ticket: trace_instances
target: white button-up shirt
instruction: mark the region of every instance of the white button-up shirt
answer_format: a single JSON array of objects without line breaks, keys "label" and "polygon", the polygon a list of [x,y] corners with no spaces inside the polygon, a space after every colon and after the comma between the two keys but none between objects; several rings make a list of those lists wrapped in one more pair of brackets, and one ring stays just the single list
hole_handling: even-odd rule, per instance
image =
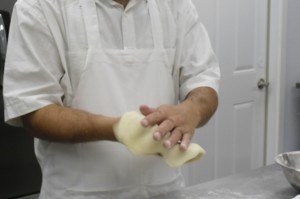
[{"label": "white button-up shirt", "polygon": [[[66,89],[62,82],[62,78],[70,67],[67,52],[87,51],[87,34],[85,30],[84,23],[78,0],[19,0],[15,5],[13,13],[5,68],[4,83],[5,117],[8,123],[21,126],[20,116],[36,110],[52,103],[62,105]],[[203,86],[210,87],[218,91],[218,85],[220,77],[220,71],[206,31],[199,19],[196,9],[190,0],[158,0],[159,11],[163,27],[165,48],[175,49],[174,68],[174,77],[178,79],[178,98],[183,101],[187,94],[195,88]],[[126,8],[112,0],[96,0],[99,21],[101,25],[102,45],[108,49],[142,48],[146,49],[153,48],[153,42],[150,19],[148,13],[146,0],[130,0]],[[79,63],[85,60],[78,60]]]}]

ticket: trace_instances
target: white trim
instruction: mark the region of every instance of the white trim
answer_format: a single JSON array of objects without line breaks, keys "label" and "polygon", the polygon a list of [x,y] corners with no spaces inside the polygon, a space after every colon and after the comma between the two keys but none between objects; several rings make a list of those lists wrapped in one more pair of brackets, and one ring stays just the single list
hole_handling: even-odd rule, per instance
[{"label": "white trim", "polygon": [[286,18],[287,10],[287,0],[270,0],[270,21],[269,50],[269,80],[270,84],[268,96],[268,116],[267,121],[266,160],[266,164],[270,164],[274,163],[274,157],[283,150],[284,113],[284,104],[285,96],[284,92],[285,84],[286,46],[286,26],[287,22]]}]

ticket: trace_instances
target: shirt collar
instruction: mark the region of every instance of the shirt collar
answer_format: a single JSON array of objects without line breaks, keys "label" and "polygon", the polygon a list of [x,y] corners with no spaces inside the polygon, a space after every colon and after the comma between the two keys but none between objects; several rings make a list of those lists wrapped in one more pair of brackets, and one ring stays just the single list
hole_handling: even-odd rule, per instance
[{"label": "shirt collar", "polygon": [[[129,0],[128,4],[125,10],[128,10],[135,6],[138,3],[144,2],[143,1],[147,3],[148,0]],[[96,0],[96,2],[100,3],[104,3],[111,6],[120,6],[122,5],[113,0]]]},{"label": "shirt collar", "polygon": [[[109,1],[110,4],[115,5],[122,5],[117,2],[113,0],[107,0],[105,1]],[[129,1],[127,6],[131,4],[134,4],[138,2],[136,1],[142,1],[140,0],[129,0]]]}]

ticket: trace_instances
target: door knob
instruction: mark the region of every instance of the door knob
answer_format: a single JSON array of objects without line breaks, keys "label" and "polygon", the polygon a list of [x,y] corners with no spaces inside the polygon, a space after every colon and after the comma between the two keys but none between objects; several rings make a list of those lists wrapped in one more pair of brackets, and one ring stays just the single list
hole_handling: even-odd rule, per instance
[{"label": "door knob", "polygon": [[261,78],[258,82],[257,85],[257,87],[261,90],[264,88],[269,86],[269,81],[268,83],[265,79]]}]

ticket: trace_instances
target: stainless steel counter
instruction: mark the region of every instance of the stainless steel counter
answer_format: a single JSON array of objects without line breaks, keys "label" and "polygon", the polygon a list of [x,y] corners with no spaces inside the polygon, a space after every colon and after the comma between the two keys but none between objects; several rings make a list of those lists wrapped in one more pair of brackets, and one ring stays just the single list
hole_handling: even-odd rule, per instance
[{"label": "stainless steel counter", "polygon": [[297,195],[297,193],[289,184],[285,178],[282,172],[280,167],[276,165],[272,165],[253,170],[248,172],[227,177],[208,182],[194,186],[186,188],[178,192],[174,192],[163,196],[157,197],[154,199],[223,199],[291,199]]},{"label": "stainless steel counter", "polygon": [[[289,184],[285,178],[281,169],[278,165],[272,165],[270,166],[264,167],[244,173],[235,175],[201,184],[191,187],[189,187],[182,191],[177,198],[188,199],[203,199],[201,198],[210,199],[276,199],[291,199],[297,195],[297,193]],[[165,196],[165,198],[170,198],[172,197]]]}]

